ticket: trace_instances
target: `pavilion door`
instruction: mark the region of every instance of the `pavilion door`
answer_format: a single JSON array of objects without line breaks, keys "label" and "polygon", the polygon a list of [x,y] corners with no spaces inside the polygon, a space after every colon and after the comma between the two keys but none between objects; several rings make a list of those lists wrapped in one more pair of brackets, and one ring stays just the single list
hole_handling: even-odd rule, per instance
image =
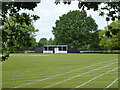
[{"label": "pavilion door", "polygon": [[59,49],[58,48],[54,48],[54,53],[58,53],[59,51]]}]

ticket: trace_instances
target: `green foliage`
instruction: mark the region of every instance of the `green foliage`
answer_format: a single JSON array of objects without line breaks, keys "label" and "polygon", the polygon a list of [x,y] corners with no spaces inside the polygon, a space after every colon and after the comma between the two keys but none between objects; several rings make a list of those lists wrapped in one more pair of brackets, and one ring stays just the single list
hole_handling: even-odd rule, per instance
[{"label": "green foliage", "polygon": [[50,38],[47,43],[47,45],[55,45],[56,44],[54,40],[51,38]]},{"label": "green foliage", "polygon": [[35,21],[40,18],[39,16],[32,14],[34,15],[30,15],[25,13],[20,14],[19,12],[21,9],[25,9],[32,10],[37,6],[37,3],[35,2],[3,2],[2,5],[2,14],[1,12],[2,20],[2,26],[3,24],[2,29],[2,52],[3,56],[2,57],[2,61],[4,61],[9,57],[9,53],[12,52],[16,52],[22,49],[27,49],[25,48],[30,47],[33,45],[34,35],[35,37],[35,32],[39,31],[35,29],[32,22],[33,22],[33,20]]},{"label": "green foliage", "polygon": [[37,44],[39,47],[44,46],[42,43],[38,42],[38,44]]},{"label": "green foliage", "polygon": [[2,10],[4,14],[8,14],[8,11],[10,11],[10,13],[14,13],[18,12],[22,9],[35,10],[33,9],[37,6],[38,2],[2,2]]},{"label": "green foliage", "polygon": [[[35,32],[39,31],[37,30],[36,30],[32,24],[28,25],[25,24],[27,23],[21,22],[23,23],[22,25],[18,22],[15,21],[15,17],[14,19],[11,15],[9,19],[8,17],[8,22],[11,22],[8,24],[9,23],[4,22],[3,29],[2,27],[2,31],[3,35],[2,33],[3,48],[8,47],[10,52],[14,52],[19,50],[20,48],[24,48],[23,49],[27,47],[30,47],[32,44],[31,45],[33,37],[35,36]],[[11,27],[9,27],[9,25],[10,24]],[[13,28],[15,29],[12,29]]]},{"label": "green foliage", "polygon": [[47,38],[41,38],[38,43],[38,46],[49,45],[54,45],[55,43],[55,42],[51,37],[48,41]]},{"label": "green foliage", "polygon": [[[113,21],[117,20],[115,19],[120,19],[120,15],[119,17],[118,14],[120,11],[120,1],[118,2],[86,2],[88,1],[84,2],[79,1],[78,6],[79,9],[85,10],[86,7],[87,9],[88,10],[93,9],[95,11],[99,11],[99,15],[102,16],[107,15],[106,20],[107,21],[109,21],[111,19]],[[62,3],[67,4],[69,4],[67,5],[71,4],[71,0],[66,0]],[[57,0],[55,2],[56,4],[60,4],[60,0],[59,1]],[[103,3],[106,5],[101,7],[98,6],[102,4]]]},{"label": "green foliage", "polygon": [[41,38],[38,43],[39,46],[47,45],[47,39],[45,38]]},{"label": "green foliage", "polygon": [[99,37],[101,38],[100,45],[100,46],[104,46],[105,48],[113,50],[113,49],[117,49],[120,50],[120,44],[119,46],[120,37],[119,39],[120,35],[120,27],[118,23],[118,21],[114,22],[111,23],[111,24],[106,27],[105,26],[105,30],[101,30],[99,33]]},{"label": "green foliage", "polygon": [[93,43],[98,42],[93,39],[96,38],[94,39],[98,38],[97,31],[98,31],[97,28],[98,26],[97,25],[91,16],[87,16],[87,13],[85,11],[81,11],[77,10],[75,11],[71,11],[66,14],[65,14],[58,18],[60,19],[55,22],[56,26],[54,27],[53,28],[53,32],[52,30],[54,37],[55,35],[55,41],[57,44],[61,44],[70,45],[82,48],[83,47],[86,45],[90,44],[91,47]]},{"label": "green foliage", "polygon": [[29,50],[35,50],[37,45],[38,45],[36,41],[36,38],[32,37],[31,43],[31,47],[27,47],[26,50],[28,49]]}]

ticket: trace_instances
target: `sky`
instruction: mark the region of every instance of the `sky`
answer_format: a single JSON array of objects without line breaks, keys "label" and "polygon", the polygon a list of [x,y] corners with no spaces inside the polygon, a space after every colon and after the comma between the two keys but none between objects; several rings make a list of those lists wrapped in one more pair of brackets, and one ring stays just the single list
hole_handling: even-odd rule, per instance
[{"label": "sky", "polygon": [[[40,16],[40,19],[35,22],[34,23],[35,28],[40,30],[39,31],[39,32],[36,33],[36,37],[35,37],[37,42],[42,38],[48,38],[46,39],[53,38],[54,38],[54,35],[52,33],[52,27],[56,26],[55,25],[56,20],[58,20],[60,15],[61,17],[63,13],[64,14],[68,13],[71,9],[71,11],[76,10],[81,10],[78,7],[78,1],[71,1],[73,2],[69,5],[64,5],[63,3],[56,5],[54,2],[54,0],[42,0],[41,3],[38,4],[36,8],[34,8],[34,11],[24,10],[19,11],[21,12],[25,12],[30,14],[34,14]],[[98,11],[88,10],[87,13],[88,16],[91,15],[93,19],[94,19],[98,26],[98,29],[104,29],[105,26],[107,26],[107,22],[105,20],[105,16],[103,17],[104,16],[99,16],[99,12]],[[108,23],[108,24],[112,22],[111,21],[109,22]],[[101,6],[103,6],[102,4]]]}]

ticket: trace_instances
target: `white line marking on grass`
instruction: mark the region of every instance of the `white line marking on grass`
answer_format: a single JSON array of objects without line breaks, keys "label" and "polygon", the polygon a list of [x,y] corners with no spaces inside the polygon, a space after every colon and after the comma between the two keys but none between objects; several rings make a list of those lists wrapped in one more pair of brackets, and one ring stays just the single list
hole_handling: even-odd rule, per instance
[{"label": "white line marking on grass", "polygon": [[79,87],[83,86],[88,83],[94,80],[99,77],[109,73],[117,69],[119,67],[117,67],[113,69],[108,71],[105,73],[99,75],[95,77],[84,83],[74,88],[81,88]]},{"label": "white line marking on grass", "polygon": [[[104,63],[108,63],[106,62],[101,62],[103,63],[98,63],[94,65],[89,66],[77,69],[67,72],[66,72],[63,74],[61,75],[67,74],[65,73],[70,73],[76,71],[88,68],[94,66]],[[117,60],[116,58],[115,60]],[[112,59],[111,61],[113,61]],[[108,62],[110,62],[109,60]]]},{"label": "white line marking on grass", "polygon": [[29,85],[30,84],[36,83],[39,82],[50,79],[54,77],[55,77],[69,73],[79,70],[85,69],[90,67],[98,65],[103,63],[107,63],[111,61],[117,60],[118,59],[113,59],[115,60],[112,60],[105,62],[98,63],[94,65],[89,66],[77,69],[67,72],[60,74],[56,75],[46,78],[36,81],[29,83],[19,86],[13,87],[14,88],[18,88]]},{"label": "white line marking on grass", "polygon": [[58,84],[68,81],[72,79],[80,76],[84,74],[87,74],[93,71],[95,71],[108,66],[119,62],[115,62],[110,64],[109,64],[102,67],[100,67],[96,69],[91,70],[87,72],[79,74],[79,75],[74,76],[70,78],[57,83],[50,85],[49,85],[45,87],[42,88],[46,88],[57,85]]},{"label": "white line marking on grass", "polygon": [[114,84],[120,77],[116,79],[109,85],[103,90],[105,90]]}]

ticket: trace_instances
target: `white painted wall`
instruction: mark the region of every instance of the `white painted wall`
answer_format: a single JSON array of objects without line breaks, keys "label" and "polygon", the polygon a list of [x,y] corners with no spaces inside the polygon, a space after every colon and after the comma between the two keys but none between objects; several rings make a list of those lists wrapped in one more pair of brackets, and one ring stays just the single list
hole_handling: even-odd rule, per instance
[{"label": "white painted wall", "polygon": [[[58,52],[54,52],[57,53],[67,53],[67,51],[56,51]],[[53,51],[43,51],[43,53],[53,53]]]},{"label": "white painted wall", "polygon": [[[67,51],[59,51],[59,48],[57,47],[55,48],[54,49],[54,53],[67,53]],[[45,50],[44,48],[43,53],[53,53],[53,51],[45,51]],[[67,49],[68,49],[68,48],[67,47]]]}]

